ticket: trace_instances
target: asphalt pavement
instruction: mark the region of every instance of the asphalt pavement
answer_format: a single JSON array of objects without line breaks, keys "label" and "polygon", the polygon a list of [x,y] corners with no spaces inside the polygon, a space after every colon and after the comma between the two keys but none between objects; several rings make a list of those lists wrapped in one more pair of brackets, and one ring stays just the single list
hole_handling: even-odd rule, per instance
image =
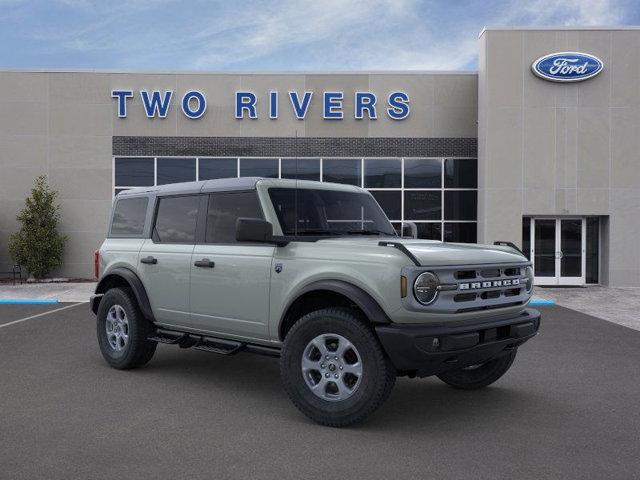
[{"label": "asphalt pavement", "polygon": [[231,357],[161,345],[149,366],[132,372],[110,369],[100,355],[95,336],[95,320],[86,303],[45,315],[33,316],[71,305],[31,306],[0,306],[0,479],[181,479],[214,478],[305,479],[309,478],[390,479],[418,478],[487,479],[631,479],[640,477],[640,332],[560,307],[544,307],[541,333],[521,348],[513,368],[493,386],[474,392],[456,391],[436,379],[399,379],[389,400],[365,424],[345,429],[324,428],[307,420],[292,405],[281,388],[277,359],[242,353]]}]

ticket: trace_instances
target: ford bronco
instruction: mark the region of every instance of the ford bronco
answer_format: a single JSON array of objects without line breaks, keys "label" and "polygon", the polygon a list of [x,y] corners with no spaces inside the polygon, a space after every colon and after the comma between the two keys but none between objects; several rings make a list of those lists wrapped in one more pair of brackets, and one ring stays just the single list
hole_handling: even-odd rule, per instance
[{"label": "ford bronco", "polygon": [[116,195],[107,238],[95,255],[96,276],[100,278],[90,306],[97,317],[97,338],[103,356],[110,365],[119,369],[139,368],[151,360],[159,342],[228,355],[243,351],[279,357],[283,386],[295,406],[313,421],[332,426],[344,426],[363,420],[386,400],[398,376],[423,377],[434,375],[457,389],[478,389],[493,383],[508,371],[520,345],[537,334],[541,314],[527,307],[532,294],[533,273],[529,261],[514,247],[448,243],[399,237],[375,199],[364,189],[348,185],[278,179],[234,178],[131,189]]}]

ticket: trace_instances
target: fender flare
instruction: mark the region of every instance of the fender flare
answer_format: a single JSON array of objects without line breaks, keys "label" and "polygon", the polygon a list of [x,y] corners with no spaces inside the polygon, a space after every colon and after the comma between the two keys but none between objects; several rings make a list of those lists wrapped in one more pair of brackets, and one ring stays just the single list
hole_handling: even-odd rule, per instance
[{"label": "fender flare", "polygon": [[118,277],[126,282],[133,292],[139,307],[144,317],[151,322],[155,321],[148,296],[144,287],[139,277],[131,270],[125,267],[117,267],[112,270],[100,280],[96,288],[95,292],[97,296],[94,299],[91,306],[94,313],[97,313],[99,301],[104,293],[106,293],[106,286],[114,277]]},{"label": "fender flare", "polygon": [[348,282],[340,280],[321,280],[310,283],[300,290],[296,292],[295,296],[286,306],[279,322],[278,329],[279,333],[292,306],[299,298],[308,293],[315,291],[329,291],[343,295],[349,299],[360,308],[370,322],[378,324],[386,324],[391,323],[390,319],[374,298],[368,293],[362,289]]}]

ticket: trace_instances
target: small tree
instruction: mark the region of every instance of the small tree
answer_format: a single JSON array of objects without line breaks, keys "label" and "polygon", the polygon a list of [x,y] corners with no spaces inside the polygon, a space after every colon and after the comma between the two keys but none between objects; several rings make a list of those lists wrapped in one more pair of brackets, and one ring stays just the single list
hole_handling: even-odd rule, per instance
[{"label": "small tree", "polygon": [[56,202],[57,192],[50,189],[45,176],[39,176],[35,180],[30,196],[25,201],[25,207],[16,217],[21,225],[20,230],[11,236],[9,244],[9,251],[15,263],[25,268],[36,278],[42,278],[62,264],[63,250],[67,237],[59,234],[57,228],[60,217],[59,206]]}]

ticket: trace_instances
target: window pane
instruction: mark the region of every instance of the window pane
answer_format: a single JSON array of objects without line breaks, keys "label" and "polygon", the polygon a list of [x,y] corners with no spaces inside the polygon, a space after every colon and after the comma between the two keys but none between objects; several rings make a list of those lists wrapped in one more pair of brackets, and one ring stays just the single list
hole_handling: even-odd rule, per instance
[{"label": "window pane", "polygon": [[379,204],[389,219],[397,220],[401,219],[401,191],[372,191],[370,192]]},{"label": "window pane", "polygon": [[115,191],[115,195],[118,195],[120,192],[128,190],[130,189],[126,188],[116,188]]},{"label": "window pane", "polygon": [[157,158],[157,184],[160,185],[172,183],[187,182],[196,181],[196,162],[195,158]]},{"label": "window pane", "polygon": [[320,181],[320,159],[281,159],[281,178]]},{"label": "window pane", "polygon": [[252,218],[263,218],[263,216],[256,192],[245,192],[241,193],[236,193],[214,194],[209,197],[206,231],[206,243],[236,243],[236,221],[239,217]]},{"label": "window pane", "polygon": [[255,158],[240,158],[240,177],[255,177],[278,178],[278,159],[268,158],[261,159]]},{"label": "window pane", "polygon": [[392,222],[392,225],[398,236],[402,236],[402,224],[399,222]]},{"label": "window pane", "polygon": [[154,158],[115,158],[115,186],[154,186]]},{"label": "window pane", "polygon": [[475,243],[477,242],[477,223],[444,223],[444,242]]},{"label": "window pane", "polygon": [[370,188],[401,188],[401,159],[364,159],[365,174],[364,179],[364,186]]},{"label": "window pane", "polygon": [[237,158],[216,158],[214,159],[199,159],[199,165],[198,170],[199,180],[204,180],[224,178],[237,178]]},{"label": "window pane", "polygon": [[329,182],[349,184],[357,186],[361,186],[361,161],[358,159],[323,159],[323,182]]},{"label": "window pane", "polygon": [[441,223],[417,223],[418,238],[422,239],[435,240],[442,241],[441,232]]},{"label": "window pane", "polygon": [[595,217],[586,218],[586,283],[599,283],[599,218]]},{"label": "window pane", "polygon": [[477,220],[477,191],[445,191],[445,220]]},{"label": "window pane", "polygon": [[122,199],[118,200],[115,207],[111,230],[111,235],[141,235],[143,232],[148,201],[148,197],[138,197],[140,198]]},{"label": "window pane", "polygon": [[477,188],[477,160],[473,159],[446,159],[444,167],[445,188]]},{"label": "window pane", "polygon": [[405,220],[441,220],[441,191],[404,191],[404,216]]},{"label": "window pane", "polygon": [[404,168],[405,188],[441,188],[442,181],[441,162],[439,159],[405,159]]},{"label": "window pane", "polygon": [[522,236],[522,250],[526,257],[530,260],[530,250],[531,244],[530,240],[531,226],[531,217],[523,217]]},{"label": "window pane", "polygon": [[196,194],[191,196],[169,197],[159,199],[159,203],[154,235],[158,241],[166,243],[191,243],[195,241],[196,226],[199,198]]}]

